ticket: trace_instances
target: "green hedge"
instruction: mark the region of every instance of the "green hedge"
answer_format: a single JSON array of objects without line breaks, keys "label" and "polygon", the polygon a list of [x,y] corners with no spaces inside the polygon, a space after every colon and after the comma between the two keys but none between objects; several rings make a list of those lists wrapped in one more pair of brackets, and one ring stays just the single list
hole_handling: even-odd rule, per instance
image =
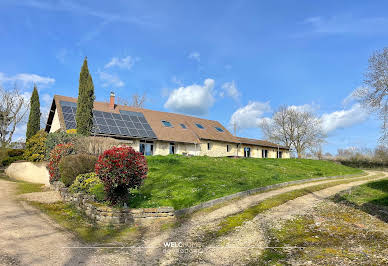
[{"label": "green hedge", "polygon": [[93,172],[97,161],[97,159],[95,156],[84,154],[78,154],[74,155],[69,155],[64,157],[60,160],[59,167],[59,171],[61,180],[66,186],[70,186],[74,181],[78,175]]}]

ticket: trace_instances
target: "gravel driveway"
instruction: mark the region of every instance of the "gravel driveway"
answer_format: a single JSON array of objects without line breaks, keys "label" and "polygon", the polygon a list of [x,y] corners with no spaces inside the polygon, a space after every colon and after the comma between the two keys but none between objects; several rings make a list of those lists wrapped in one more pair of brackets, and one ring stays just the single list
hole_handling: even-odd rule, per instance
[{"label": "gravel driveway", "polygon": [[85,246],[76,240],[72,234],[65,231],[55,224],[46,216],[39,211],[22,202],[18,202],[14,197],[16,183],[11,182],[0,179],[0,265],[110,265],[128,265],[128,258],[119,254],[101,254],[100,250],[82,248],[78,249],[63,247],[74,247]]}]

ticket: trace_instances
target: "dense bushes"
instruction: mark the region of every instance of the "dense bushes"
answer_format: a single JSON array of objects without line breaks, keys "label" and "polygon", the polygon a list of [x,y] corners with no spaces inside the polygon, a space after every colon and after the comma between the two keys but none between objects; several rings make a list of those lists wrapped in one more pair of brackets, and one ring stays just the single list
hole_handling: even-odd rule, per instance
[{"label": "dense bushes", "polygon": [[95,173],[88,173],[84,174],[78,175],[73,183],[70,187],[70,191],[74,193],[83,192],[92,195],[94,195],[96,200],[99,201],[103,201],[105,198],[104,185]]},{"label": "dense bushes", "polygon": [[61,159],[65,156],[74,153],[74,146],[71,142],[66,144],[59,144],[51,151],[49,165],[48,163],[48,168],[50,176],[50,183],[60,180],[59,165]]},{"label": "dense bushes", "polygon": [[3,166],[7,166],[16,161],[19,161],[24,159],[23,155],[19,156],[7,157],[1,161],[1,163]]},{"label": "dense bushes", "polygon": [[343,165],[356,168],[387,168],[388,166],[388,160],[379,160],[375,158],[361,157],[352,157],[350,158],[341,158],[335,159],[335,161],[340,163]]},{"label": "dense bushes", "polygon": [[148,169],[146,160],[144,156],[130,147],[114,147],[111,149],[107,150],[100,156],[96,165],[96,173],[104,184],[105,191],[107,200],[114,204],[127,201],[129,194],[129,189],[139,187],[147,175]]},{"label": "dense bushes", "polygon": [[23,155],[25,151],[24,149],[9,149],[7,153],[9,157],[19,157]]},{"label": "dense bushes", "polygon": [[33,162],[42,161],[44,160],[45,156],[46,149],[45,146],[47,135],[47,133],[43,130],[39,130],[38,133],[31,137],[29,139],[26,143],[26,148],[24,153],[24,157],[25,159]]},{"label": "dense bushes", "polygon": [[45,145],[45,151],[46,149],[45,157],[47,161],[48,159],[49,161],[51,152],[54,148],[56,145],[61,144],[74,143],[79,136],[75,134],[69,134],[63,131],[59,131],[52,133],[48,134]]},{"label": "dense bushes", "polygon": [[59,171],[61,180],[66,186],[70,186],[74,181],[78,175],[93,172],[97,161],[97,159],[95,156],[84,154],[78,154],[66,156],[61,159],[59,163]]}]

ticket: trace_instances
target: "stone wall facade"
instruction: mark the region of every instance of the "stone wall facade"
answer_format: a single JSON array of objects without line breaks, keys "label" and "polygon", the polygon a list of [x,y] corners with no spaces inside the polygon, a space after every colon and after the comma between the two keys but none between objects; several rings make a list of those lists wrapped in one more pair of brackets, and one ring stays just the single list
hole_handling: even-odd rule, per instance
[{"label": "stone wall facade", "polygon": [[139,209],[123,208],[114,208],[100,204],[95,201],[93,196],[82,193],[72,193],[68,191],[68,188],[64,187],[63,183],[59,182],[55,182],[51,186],[52,189],[59,191],[60,195],[65,202],[73,204],[78,209],[82,211],[90,218],[99,224],[108,225],[130,225],[136,223],[145,223],[151,221],[154,219],[172,219],[175,217],[174,212],[174,208],[170,207],[148,208]]}]

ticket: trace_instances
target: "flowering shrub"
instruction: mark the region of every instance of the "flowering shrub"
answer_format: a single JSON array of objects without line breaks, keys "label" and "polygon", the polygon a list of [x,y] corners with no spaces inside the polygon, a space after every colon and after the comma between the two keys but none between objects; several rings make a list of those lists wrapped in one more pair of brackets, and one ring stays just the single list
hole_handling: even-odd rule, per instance
[{"label": "flowering shrub", "polygon": [[89,173],[78,175],[73,183],[69,188],[71,192],[75,193],[79,192],[83,192],[92,195],[94,195],[96,200],[99,201],[103,201],[105,198],[104,185],[95,173],[93,172],[94,173]]},{"label": "flowering shrub", "polygon": [[77,134],[77,130],[75,129],[69,129],[65,131],[67,132],[65,133],[70,134]]},{"label": "flowering shrub", "polygon": [[104,152],[99,158],[95,168],[96,173],[104,184],[104,188],[107,200],[114,204],[128,200],[129,193],[129,189],[139,187],[147,175],[148,169],[146,160],[144,156],[130,147],[125,146],[123,147],[114,147]]},{"label": "flowering shrub", "polygon": [[54,147],[50,154],[50,158],[48,166],[48,168],[50,176],[50,183],[60,180],[59,165],[61,158],[65,156],[73,153],[74,149],[73,144],[71,143],[67,143],[65,144],[59,144]]},{"label": "flowering shrub", "polygon": [[44,160],[44,156],[46,151],[45,146],[46,139],[47,137],[47,133],[43,130],[39,130],[38,133],[31,137],[30,137],[26,143],[26,148],[24,152],[24,158],[27,160],[35,162]]}]

